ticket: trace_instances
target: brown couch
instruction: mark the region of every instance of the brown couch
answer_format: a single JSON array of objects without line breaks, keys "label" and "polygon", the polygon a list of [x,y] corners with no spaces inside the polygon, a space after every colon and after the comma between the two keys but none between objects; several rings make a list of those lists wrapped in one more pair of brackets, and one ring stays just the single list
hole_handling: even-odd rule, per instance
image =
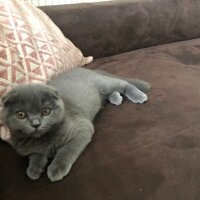
[{"label": "brown couch", "polygon": [[137,105],[125,100],[121,106],[106,105],[105,109],[98,115],[95,122],[96,130],[93,140],[86,150],[75,164],[70,173],[65,179],[57,183],[51,183],[45,175],[37,181],[30,181],[26,175],[27,160],[18,156],[6,143],[0,141],[0,200],[7,200],[200,200],[200,88],[200,25],[200,0],[122,0],[104,3],[85,4],[65,6],[41,7],[61,29],[65,35],[69,38],[82,50],[85,55],[92,55],[96,58],[94,62],[86,67],[93,69],[103,69],[114,74],[130,77],[136,77],[150,82],[153,88],[149,93],[150,101],[143,105]]}]

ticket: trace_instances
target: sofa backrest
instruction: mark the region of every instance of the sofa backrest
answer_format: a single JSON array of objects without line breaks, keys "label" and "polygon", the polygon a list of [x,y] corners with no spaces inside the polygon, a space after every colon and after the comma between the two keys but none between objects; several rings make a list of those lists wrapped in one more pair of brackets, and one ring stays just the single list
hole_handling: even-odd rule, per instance
[{"label": "sofa backrest", "polygon": [[84,55],[91,55],[97,58],[121,53],[141,48],[179,41],[191,39],[200,37],[200,0],[119,0],[121,1],[116,0],[107,2],[71,5],[45,6],[40,8],[47,13],[69,39],[83,51]]}]

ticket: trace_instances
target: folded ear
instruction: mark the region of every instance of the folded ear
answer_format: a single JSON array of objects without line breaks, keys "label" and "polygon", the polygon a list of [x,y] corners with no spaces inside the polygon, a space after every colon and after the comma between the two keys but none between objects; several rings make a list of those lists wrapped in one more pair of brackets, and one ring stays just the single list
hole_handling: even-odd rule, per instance
[{"label": "folded ear", "polygon": [[16,93],[12,90],[8,92],[7,92],[3,95],[1,99],[2,103],[4,106],[8,105],[8,104],[13,102],[16,97]]},{"label": "folded ear", "polygon": [[55,99],[59,99],[59,94],[56,88],[49,86],[48,85],[49,93],[49,94],[55,98]]}]

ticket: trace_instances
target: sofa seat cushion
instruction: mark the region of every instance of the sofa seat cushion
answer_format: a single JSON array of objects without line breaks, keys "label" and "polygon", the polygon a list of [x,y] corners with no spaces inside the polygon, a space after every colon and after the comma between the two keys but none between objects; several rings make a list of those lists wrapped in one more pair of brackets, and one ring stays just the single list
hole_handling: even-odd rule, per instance
[{"label": "sofa seat cushion", "polygon": [[139,50],[110,57],[99,59],[87,67],[91,69],[102,69],[117,75],[129,77],[134,77],[145,80],[151,83],[152,89],[149,93],[149,102],[142,105],[133,104],[126,99],[121,106],[116,106],[108,104],[98,115],[95,121],[96,133],[91,143],[75,164],[70,173],[65,179],[60,182],[52,184],[45,175],[38,181],[30,181],[26,175],[27,160],[18,156],[10,146],[2,142],[0,144],[0,195],[2,200],[15,200],[19,199],[40,200],[44,199],[53,200],[59,199],[96,200],[112,199],[117,200],[166,200],[179,199],[183,200],[194,199],[198,199],[200,195],[199,185],[200,147],[200,94],[199,90],[200,80],[200,39],[188,41],[176,43]]}]

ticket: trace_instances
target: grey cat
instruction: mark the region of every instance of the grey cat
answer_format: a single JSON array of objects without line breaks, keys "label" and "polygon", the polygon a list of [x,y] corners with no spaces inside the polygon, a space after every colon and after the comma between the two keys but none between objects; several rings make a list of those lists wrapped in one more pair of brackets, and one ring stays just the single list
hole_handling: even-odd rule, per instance
[{"label": "grey cat", "polygon": [[27,175],[33,180],[39,179],[50,159],[51,162],[47,169],[47,175],[51,181],[59,181],[68,174],[73,164],[91,140],[94,132],[94,128],[92,122],[95,116],[107,100],[114,104],[119,105],[122,101],[122,94],[135,103],[144,103],[148,98],[143,92],[150,90],[150,85],[143,81],[131,79],[122,79],[101,71],[95,71],[79,68],[64,73],[60,75],[55,79],[51,81],[46,85],[37,83],[20,85],[12,89],[2,97],[3,109],[1,115],[4,122],[9,128],[11,132],[11,136],[14,148],[20,155],[29,157],[29,165],[27,169]]}]

